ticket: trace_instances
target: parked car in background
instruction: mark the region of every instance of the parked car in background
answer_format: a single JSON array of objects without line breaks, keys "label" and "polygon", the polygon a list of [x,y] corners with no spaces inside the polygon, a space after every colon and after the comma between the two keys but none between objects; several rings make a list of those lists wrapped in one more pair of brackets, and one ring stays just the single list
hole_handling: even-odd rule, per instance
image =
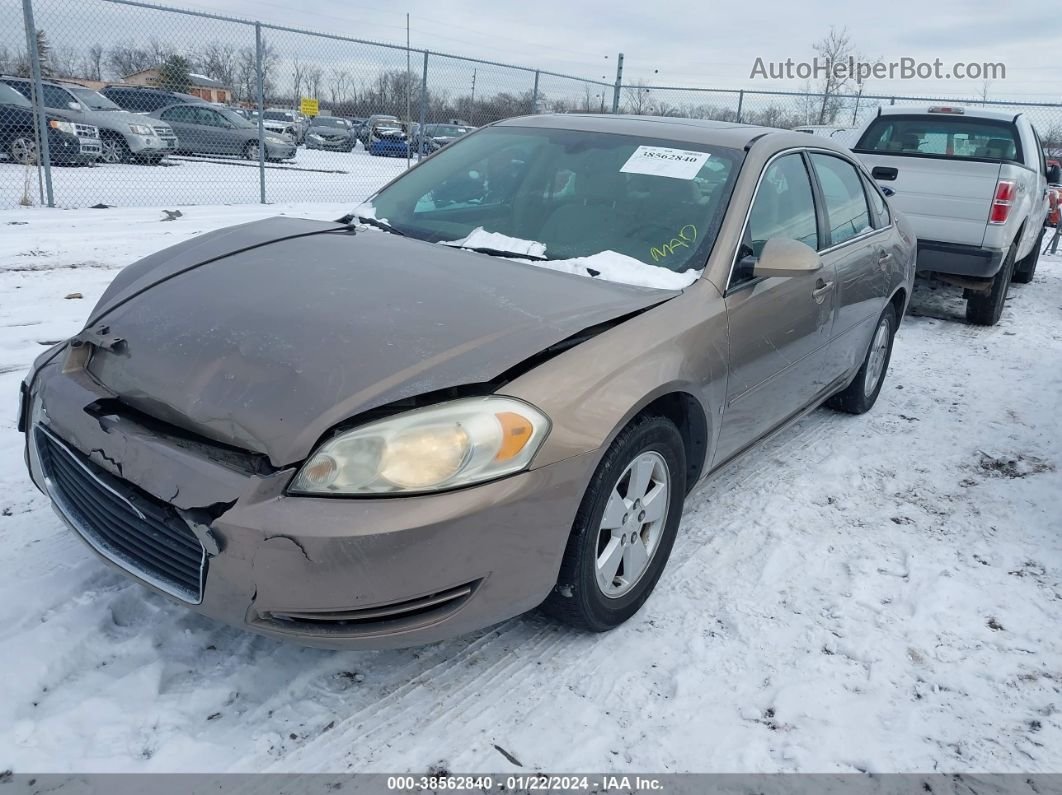
[{"label": "parked car in background", "polygon": [[[101,160],[106,163],[122,163],[136,161],[155,164],[167,154],[176,151],[177,141],[172,129],[156,120],[124,110],[98,92],[75,84],[49,80],[42,82],[44,106],[57,115],[77,123],[92,125],[98,129],[102,147]],[[0,80],[19,91],[27,98],[32,98],[32,83],[28,79],[4,76]]]},{"label": "parked car in background", "polygon": [[426,124],[421,134],[413,137],[413,147],[415,151],[422,151],[426,154],[433,152],[474,130],[472,126],[463,126],[451,124]]},{"label": "parked car in background", "polygon": [[1058,175],[1049,173],[1039,135],[1025,115],[972,107],[937,106],[928,108],[886,107],[867,123],[853,148],[878,182],[896,192],[891,202],[906,213],[918,237],[918,270],[964,288],[967,321],[992,326],[1000,319],[1011,281],[1031,283],[1037,265],[1047,209],[1047,184]]},{"label": "parked car in background", "polygon": [[357,140],[348,121],[338,117],[318,116],[311,120],[306,134],[305,143],[307,149],[319,149],[335,151],[351,151],[355,148]]},{"label": "parked car in background", "polygon": [[[263,119],[263,128],[281,137],[288,137],[297,144],[304,143],[304,130],[295,113],[287,110],[271,108],[264,111],[262,115]],[[257,121],[257,113],[252,113],[253,120]]]},{"label": "parked car in background", "polygon": [[202,104],[203,100],[193,95],[150,87],[119,84],[107,86],[100,90],[101,94],[123,109],[135,113],[148,114],[161,108],[172,104],[183,103]]},{"label": "parked car in background", "polygon": [[[168,123],[176,131],[179,141],[179,151],[185,153],[241,156],[249,160],[259,160],[258,135],[258,125],[227,109],[202,103],[181,104],[164,107],[149,114]],[[295,143],[268,132],[264,138],[266,159],[273,161],[288,159],[294,156],[297,150]]]},{"label": "parked car in background", "polygon": [[[0,153],[18,164],[29,165],[37,163],[39,158],[36,129],[36,117],[31,102],[13,87],[0,82]],[[54,164],[82,165],[96,162],[101,157],[101,144],[98,132],[94,126],[74,122],[49,112],[46,116],[50,161]]]},{"label": "parked car in background", "polygon": [[372,132],[377,126],[382,126],[388,128],[402,128],[402,123],[398,118],[392,115],[384,114],[375,114],[367,119],[361,127],[358,133],[359,141],[360,139],[366,149],[368,149]]},{"label": "parked car in background", "polygon": [[374,121],[368,132],[368,150],[371,155],[378,156],[407,157],[410,153],[409,136],[402,123],[396,120],[385,120]]},{"label": "parked car in background", "polygon": [[[273,637],[327,647],[374,648],[427,643],[489,626],[542,604],[556,618],[593,632],[614,628],[639,611],[665,570],[689,490],[764,438],[823,403],[856,415],[870,410],[881,391],[914,278],[914,234],[845,148],[792,132],[688,119],[542,115],[499,122],[444,148],[337,223],[278,217],[191,239],[120,271],[76,337],[40,356],[21,386],[19,418],[31,478],[80,537],[111,565],[191,609]],[[768,484],[741,490],[752,505]]]}]

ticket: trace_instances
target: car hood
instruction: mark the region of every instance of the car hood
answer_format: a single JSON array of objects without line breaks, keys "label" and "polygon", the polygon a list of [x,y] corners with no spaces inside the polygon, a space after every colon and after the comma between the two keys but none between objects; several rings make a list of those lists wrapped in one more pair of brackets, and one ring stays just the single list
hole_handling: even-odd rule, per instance
[{"label": "car hood", "polygon": [[82,336],[99,341],[89,367],[96,379],[132,408],[213,440],[267,455],[276,467],[304,460],[328,429],[372,408],[442,389],[488,383],[545,349],[584,330],[657,305],[678,293],[609,283],[369,230],[354,234],[338,224],[278,218],[211,233],[130,266],[106,292]]},{"label": "car hood", "polygon": [[101,111],[97,109],[76,113],[77,120],[105,129],[118,129],[130,124],[138,124],[153,128],[164,124],[158,119],[122,110]]}]

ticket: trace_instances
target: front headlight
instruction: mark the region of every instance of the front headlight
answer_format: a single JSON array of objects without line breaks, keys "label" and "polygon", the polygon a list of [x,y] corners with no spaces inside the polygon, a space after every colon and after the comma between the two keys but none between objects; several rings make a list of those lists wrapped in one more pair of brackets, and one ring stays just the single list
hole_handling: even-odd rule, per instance
[{"label": "front headlight", "polygon": [[129,127],[130,132],[137,135],[146,136],[152,135],[153,131],[149,126],[137,124],[130,124]]},{"label": "front headlight", "polygon": [[266,141],[271,143],[278,144],[284,144],[289,142],[279,137],[273,136],[266,136]]},{"label": "front headlight", "polygon": [[75,125],[71,122],[65,121],[61,121],[53,119],[49,121],[49,126],[53,129],[72,135],[76,133]]},{"label": "front headlight", "polygon": [[322,445],[301,468],[288,490],[293,494],[360,495],[433,492],[490,480],[526,469],[550,429],[548,417],[528,404],[512,398],[494,396],[462,399],[409,412],[339,434]]}]

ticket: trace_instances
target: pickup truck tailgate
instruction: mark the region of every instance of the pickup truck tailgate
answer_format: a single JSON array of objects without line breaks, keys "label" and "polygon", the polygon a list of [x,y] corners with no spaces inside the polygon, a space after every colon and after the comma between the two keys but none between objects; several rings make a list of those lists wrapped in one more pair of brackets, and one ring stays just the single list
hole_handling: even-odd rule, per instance
[{"label": "pickup truck tailgate", "polygon": [[910,221],[917,236],[922,239],[974,246],[983,245],[990,208],[1002,167],[1000,163],[955,159],[942,160],[933,158],[860,152],[860,157],[878,183],[895,191],[889,202],[902,211]]}]

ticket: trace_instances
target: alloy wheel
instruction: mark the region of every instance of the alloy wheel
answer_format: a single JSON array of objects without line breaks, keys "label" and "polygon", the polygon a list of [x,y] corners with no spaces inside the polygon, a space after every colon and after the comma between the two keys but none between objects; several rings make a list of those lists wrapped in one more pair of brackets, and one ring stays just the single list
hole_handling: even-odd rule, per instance
[{"label": "alloy wheel", "polygon": [[890,325],[887,318],[883,317],[880,321],[871,344],[865,373],[863,389],[865,397],[870,397],[877,387],[882,376],[888,350]]},{"label": "alloy wheel", "polygon": [[626,467],[609,494],[598,533],[595,569],[597,584],[603,595],[613,599],[622,597],[634,587],[645,573],[659,546],[666,522],[670,495],[670,475],[666,461],[659,453],[648,451],[639,455]]},{"label": "alloy wheel", "polygon": [[37,149],[35,141],[31,138],[19,137],[12,142],[10,149],[12,157],[17,163],[24,165],[32,165],[37,163]]}]

